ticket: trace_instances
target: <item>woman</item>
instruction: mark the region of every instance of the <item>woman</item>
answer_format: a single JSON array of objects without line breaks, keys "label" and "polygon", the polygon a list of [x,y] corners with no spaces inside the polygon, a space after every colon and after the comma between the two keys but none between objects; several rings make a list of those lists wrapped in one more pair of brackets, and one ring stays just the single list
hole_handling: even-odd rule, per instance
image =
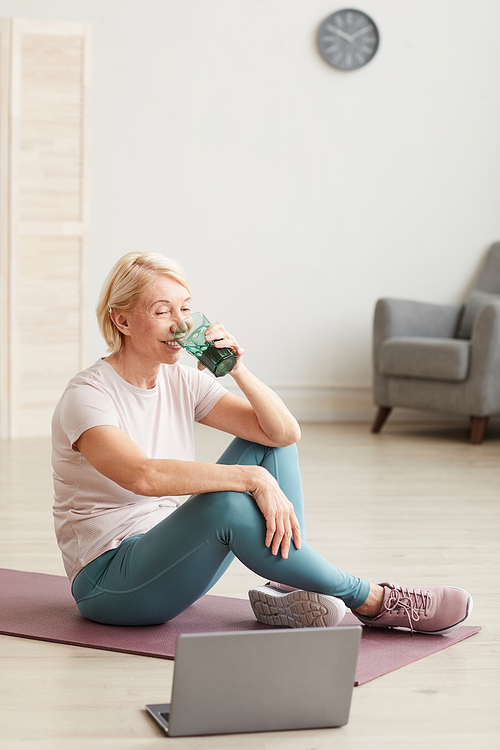
[{"label": "woman", "polygon": [[[272,582],[249,591],[255,616],[263,622],[297,627],[338,624],[348,605],[363,623],[385,627],[405,626],[421,632],[444,632],[464,621],[472,608],[471,596],[457,587],[411,588],[393,584],[374,584],[337,569],[312,549],[303,539],[303,499],[295,444],[300,436],[299,425],[280,399],[244,367],[243,349],[219,322],[208,327],[205,340],[233,350],[238,362],[230,374],[245,397],[230,394],[213,377],[178,363],[183,351],[174,339],[174,329],[191,311],[191,293],[184,272],[175,262],[156,254],[128,253],[116,263],[103,287],[97,309],[98,320],[111,354],[77,375],[69,383],[55,411],[53,421],[54,510],[56,533],[77,605],[87,619],[115,625],[149,625],[169,621],[210,590],[236,556],[252,571]],[[194,421],[236,436],[216,465],[194,461]],[[181,505],[178,496],[192,495]]]}]

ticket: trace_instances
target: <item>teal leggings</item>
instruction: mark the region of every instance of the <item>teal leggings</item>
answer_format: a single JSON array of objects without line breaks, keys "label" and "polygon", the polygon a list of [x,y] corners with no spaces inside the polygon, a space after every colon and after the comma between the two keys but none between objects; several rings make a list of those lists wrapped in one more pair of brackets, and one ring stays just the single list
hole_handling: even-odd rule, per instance
[{"label": "teal leggings", "polygon": [[[278,555],[274,556],[264,543],[266,530],[264,519],[251,494],[225,491],[193,495],[169,516],[145,534],[127,539],[117,548],[106,552],[84,567],[74,580],[72,592],[81,613],[88,619],[105,624],[135,626],[159,624],[174,618],[211,589],[236,556],[245,566],[261,577],[300,588],[339,597],[352,609],[361,606],[369,594],[369,583],[342,571],[329,563],[303,540],[301,550],[296,550],[292,542],[287,560]],[[219,460],[219,464],[260,465],[269,470],[293,505],[303,533],[304,523],[302,487],[296,447],[270,448],[235,438]]]}]

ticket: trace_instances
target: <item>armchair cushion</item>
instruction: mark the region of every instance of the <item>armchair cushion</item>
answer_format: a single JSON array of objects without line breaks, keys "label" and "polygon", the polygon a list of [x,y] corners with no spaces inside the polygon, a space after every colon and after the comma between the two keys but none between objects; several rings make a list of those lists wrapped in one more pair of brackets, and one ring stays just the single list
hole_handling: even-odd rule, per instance
[{"label": "armchair cushion", "polygon": [[485,305],[491,302],[500,302],[500,294],[494,294],[485,292],[478,290],[473,290],[470,295],[462,316],[457,335],[459,339],[470,339],[472,334],[472,328],[475,317],[481,308]]},{"label": "armchair cushion", "polygon": [[397,336],[386,339],[382,344],[379,355],[379,369],[384,375],[449,381],[463,381],[468,377],[470,360],[470,342],[454,339],[405,336]]}]

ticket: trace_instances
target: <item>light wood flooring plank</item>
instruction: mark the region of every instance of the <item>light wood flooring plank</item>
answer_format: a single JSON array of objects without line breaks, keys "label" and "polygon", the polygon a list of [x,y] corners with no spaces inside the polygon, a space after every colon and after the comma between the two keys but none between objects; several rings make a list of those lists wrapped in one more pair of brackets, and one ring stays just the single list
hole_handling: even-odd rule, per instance
[{"label": "light wood flooring plank", "polygon": [[[462,426],[388,425],[380,435],[372,436],[367,425],[305,425],[299,449],[305,494],[308,541],[337,565],[369,579],[431,584],[450,583],[471,590],[476,604],[470,622],[483,625],[483,632],[442,652],[355,689],[349,725],[340,729],[198,738],[166,739],[142,710],[146,702],[163,702],[169,699],[173,664],[162,660],[0,636],[0,732],[2,750],[33,748],[40,750],[114,750],[170,748],[194,749],[309,750],[378,748],[440,748],[496,750],[500,745],[500,607],[498,601],[500,518],[500,428],[492,426],[482,447],[469,445]],[[49,441],[43,438],[0,442],[0,566],[61,575],[63,568],[53,534],[51,514],[52,494]],[[228,596],[243,596],[259,579],[236,562],[212,592]],[[197,433],[199,460],[216,460],[229,438],[200,426]]]}]

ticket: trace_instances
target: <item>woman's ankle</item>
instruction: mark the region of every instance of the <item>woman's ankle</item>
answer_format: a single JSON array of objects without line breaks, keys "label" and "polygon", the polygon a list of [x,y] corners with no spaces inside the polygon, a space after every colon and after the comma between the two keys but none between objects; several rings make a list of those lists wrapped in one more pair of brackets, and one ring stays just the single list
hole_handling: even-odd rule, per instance
[{"label": "woman's ankle", "polygon": [[367,598],[361,606],[351,611],[367,617],[375,617],[380,613],[384,598],[384,588],[377,584],[370,583],[370,590]]}]

